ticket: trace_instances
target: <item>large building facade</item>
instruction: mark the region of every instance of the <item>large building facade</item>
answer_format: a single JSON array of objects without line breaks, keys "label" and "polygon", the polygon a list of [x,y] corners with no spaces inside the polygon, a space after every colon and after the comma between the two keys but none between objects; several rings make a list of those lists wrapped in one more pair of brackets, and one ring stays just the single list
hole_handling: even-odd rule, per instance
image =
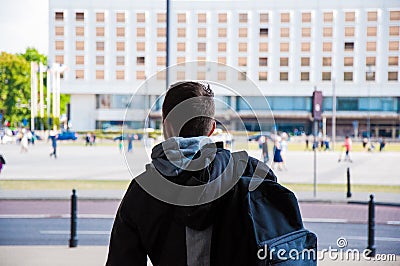
[{"label": "large building facade", "polygon": [[[171,0],[170,27],[170,65],[196,60],[217,62],[237,68],[241,75],[234,77],[239,82],[244,79],[250,79],[261,89],[263,96],[247,97],[247,104],[243,103],[241,97],[218,95],[239,114],[246,113],[249,103],[255,112],[264,113],[263,97],[267,98],[273,112],[278,129],[291,132],[296,129],[311,132],[311,96],[315,87],[323,93],[323,120],[321,126],[329,135],[331,131],[332,101],[335,90],[337,113],[337,135],[365,133],[369,116],[371,133],[376,136],[399,137],[400,97],[399,66],[400,44],[400,6],[398,0],[330,1],[315,0],[305,1],[286,0],[276,1],[246,0],[229,1],[225,0],[205,1]],[[130,94],[148,78],[166,67],[166,4],[164,0],[130,1],[118,0],[112,1],[50,0],[49,22],[49,61],[67,65],[68,69],[62,77],[61,92],[71,94],[71,125],[76,130],[104,129],[122,124],[126,105],[130,98]],[[133,128],[142,128],[146,107],[160,95],[159,91],[150,88],[145,95],[135,95],[131,108],[137,109],[137,116],[127,124]],[[254,118],[244,114],[243,120],[248,130],[260,130]],[[198,71],[197,80],[207,79],[207,71]],[[153,115],[154,125],[159,127],[159,116]],[[177,72],[177,80],[187,78],[184,73]],[[218,79],[228,79],[224,73],[218,73]]]}]

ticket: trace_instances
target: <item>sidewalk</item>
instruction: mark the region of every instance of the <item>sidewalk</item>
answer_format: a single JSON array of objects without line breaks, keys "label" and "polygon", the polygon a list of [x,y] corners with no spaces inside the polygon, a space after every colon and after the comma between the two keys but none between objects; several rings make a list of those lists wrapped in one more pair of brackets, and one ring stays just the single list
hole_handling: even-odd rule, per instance
[{"label": "sidewalk", "polygon": [[[351,198],[346,198],[346,192],[317,192],[316,198],[313,196],[313,192],[294,192],[300,202],[312,202],[335,203],[361,203],[368,204],[370,193],[364,192],[353,192]],[[65,190],[4,190],[0,189],[0,200],[41,200],[69,200],[73,191]],[[79,199],[88,200],[121,200],[126,190],[78,190],[77,195]],[[379,192],[377,193],[373,193],[376,204],[400,206],[400,194],[396,193],[391,193]]]},{"label": "sidewalk", "polygon": [[[104,265],[106,260],[108,246],[82,246],[75,248],[69,248],[65,246],[0,246],[0,258],[2,258],[1,266],[19,266],[23,265],[36,266],[51,266],[55,265],[60,266],[68,266],[72,265],[79,266],[95,266]],[[362,258],[358,261],[332,260],[326,254],[324,258],[317,263],[320,265],[336,265],[340,263],[342,265],[398,265],[400,260],[400,256],[396,256],[396,261],[385,261],[379,262],[367,261]],[[149,261],[148,266],[152,265]],[[320,257],[321,253],[319,252],[318,256]]]}]

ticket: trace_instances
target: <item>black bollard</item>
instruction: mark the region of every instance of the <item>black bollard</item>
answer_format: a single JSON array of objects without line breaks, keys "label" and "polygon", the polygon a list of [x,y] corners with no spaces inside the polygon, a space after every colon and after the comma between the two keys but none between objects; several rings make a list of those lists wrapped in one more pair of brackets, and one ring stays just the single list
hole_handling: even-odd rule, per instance
[{"label": "black bollard", "polygon": [[371,193],[370,198],[370,200],[368,206],[369,207],[368,214],[368,245],[367,249],[369,250],[369,253],[365,254],[369,257],[375,257],[376,251],[374,236],[375,236],[375,206],[374,197]]},{"label": "black bollard", "polygon": [[72,190],[71,203],[71,215],[70,234],[69,246],[70,248],[74,247],[77,247],[78,242],[77,233],[77,199],[76,190],[74,189]]},{"label": "black bollard", "polygon": [[350,176],[350,169],[348,166],[347,171],[347,198],[351,198],[352,194],[351,191]]}]

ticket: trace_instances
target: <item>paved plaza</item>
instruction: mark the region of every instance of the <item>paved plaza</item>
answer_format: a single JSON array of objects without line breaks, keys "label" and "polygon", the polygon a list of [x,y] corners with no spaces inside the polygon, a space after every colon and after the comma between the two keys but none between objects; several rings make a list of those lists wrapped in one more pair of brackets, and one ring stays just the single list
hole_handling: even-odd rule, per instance
[{"label": "paved plaza", "polygon": [[[0,153],[5,156],[7,162],[0,178],[13,180],[20,179],[66,179],[97,180],[128,180],[132,178],[127,167],[124,154],[119,151],[117,143],[110,142],[94,146],[85,146],[80,143],[60,143],[58,149],[58,158],[54,159],[49,156],[51,148],[50,143],[42,142],[29,147],[29,153],[20,153],[20,147],[15,144],[0,145]],[[352,152],[353,163],[344,162],[338,163],[339,152],[317,152],[317,182],[321,184],[342,184],[346,182],[346,169],[350,166],[352,183],[357,184],[400,185],[400,152],[376,152],[372,153],[364,152]],[[313,183],[313,164],[314,156],[313,152],[289,151],[287,155],[287,170],[275,171],[281,183]],[[136,175],[144,171],[144,165],[149,162],[150,155],[140,143],[136,143],[133,152],[126,155],[126,159],[131,162],[131,172]],[[257,158],[261,157],[261,150],[249,150],[249,154]]]}]

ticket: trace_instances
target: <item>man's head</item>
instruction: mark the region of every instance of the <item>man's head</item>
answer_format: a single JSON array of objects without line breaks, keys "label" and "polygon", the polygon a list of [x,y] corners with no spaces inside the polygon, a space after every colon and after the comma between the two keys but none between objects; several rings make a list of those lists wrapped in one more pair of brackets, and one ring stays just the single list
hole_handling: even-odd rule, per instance
[{"label": "man's head", "polygon": [[213,98],[214,95],[208,84],[203,84],[198,82],[188,81],[178,82],[172,85],[166,94],[162,108],[163,126],[165,139],[176,136],[184,137],[207,136],[211,135],[215,128],[215,121],[213,118],[215,114],[215,106]]}]

